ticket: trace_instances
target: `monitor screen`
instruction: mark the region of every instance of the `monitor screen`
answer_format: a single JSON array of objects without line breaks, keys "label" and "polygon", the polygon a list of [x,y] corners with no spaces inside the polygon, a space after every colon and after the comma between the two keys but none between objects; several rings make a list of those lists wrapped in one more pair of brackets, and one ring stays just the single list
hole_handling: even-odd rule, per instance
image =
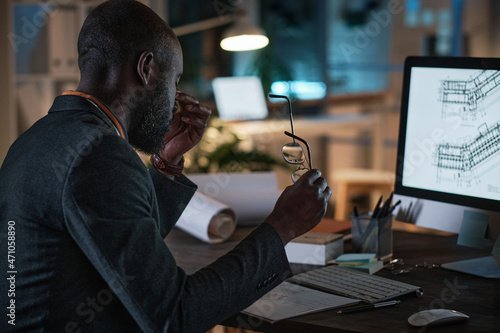
[{"label": "monitor screen", "polygon": [[215,78],[212,82],[212,86],[216,103],[218,114],[221,119],[227,121],[266,119],[268,112],[265,95],[263,89],[260,79],[255,76],[238,76],[236,77],[221,77]]},{"label": "monitor screen", "polygon": [[409,57],[405,63],[403,87],[395,194],[397,199],[404,199],[400,215],[416,224],[446,231],[459,232],[464,210],[481,211],[488,215],[490,237],[497,237],[500,232],[500,222],[498,218],[500,194],[500,59],[479,58]]}]

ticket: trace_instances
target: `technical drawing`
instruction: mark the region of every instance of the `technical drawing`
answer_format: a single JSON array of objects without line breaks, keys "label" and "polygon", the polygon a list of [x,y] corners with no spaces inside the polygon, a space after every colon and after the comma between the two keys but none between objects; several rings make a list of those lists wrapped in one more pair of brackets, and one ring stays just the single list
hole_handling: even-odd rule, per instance
[{"label": "technical drawing", "polygon": [[486,104],[500,100],[500,71],[492,70],[485,70],[477,73],[465,80],[441,80],[440,100],[443,104],[442,111],[442,117],[445,118],[452,116],[459,116],[463,121],[476,120],[479,115],[484,115]]},{"label": "technical drawing", "polygon": [[485,123],[478,128],[479,134],[474,138],[461,140],[461,142],[453,144],[449,143],[442,143],[437,145],[435,154],[437,171],[437,182],[440,183],[441,181],[456,182],[459,187],[464,185],[469,187],[475,184],[479,184],[482,176],[497,167],[500,167],[500,155],[498,152],[500,149],[500,121],[489,128]]},{"label": "technical drawing", "polygon": [[488,192],[492,193],[496,193],[500,194],[500,187],[496,186],[494,186],[490,184],[487,189],[488,189]]}]

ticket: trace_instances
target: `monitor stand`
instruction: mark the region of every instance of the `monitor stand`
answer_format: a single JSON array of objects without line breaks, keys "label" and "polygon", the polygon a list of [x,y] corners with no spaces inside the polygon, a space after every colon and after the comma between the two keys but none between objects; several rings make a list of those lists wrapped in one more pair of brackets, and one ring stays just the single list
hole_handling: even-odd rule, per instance
[{"label": "monitor stand", "polygon": [[500,263],[496,261],[500,259],[492,255],[489,256],[483,257],[465,260],[447,263],[441,265],[441,267],[447,269],[466,273],[482,277],[489,278],[500,278]]}]

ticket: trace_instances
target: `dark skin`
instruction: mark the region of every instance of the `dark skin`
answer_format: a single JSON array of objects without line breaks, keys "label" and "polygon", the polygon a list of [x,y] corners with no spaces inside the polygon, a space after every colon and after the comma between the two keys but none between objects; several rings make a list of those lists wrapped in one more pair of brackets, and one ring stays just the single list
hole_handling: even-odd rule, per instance
[{"label": "dark skin", "polygon": [[[158,80],[159,72],[158,59],[152,51],[144,51],[137,57],[131,57],[123,67],[109,69],[104,80],[101,74],[98,79],[90,73],[82,73],[82,78],[76,90],[95,96],[108,105],[113,105],[113,111],[128,131],[130,124],[130,111],[127,107],[127,101],[133,93],[140,91],[146,93],[152,90],[159,84],[164,85],[164,91],[169,97],[169,108],[174,118],[169,131],[164,136],[164,146],[158,155],[170,164],[178,164],[184,154],[196,145],[201,139],[205,131],[211,111],[208,107],[201,105],[197,99],[177,90],[177,86],[182,74],[182,50],[177,40],[173,57],[167,65],[166,79],[162,81]],[[278,200],[272,213],[264,220],[276,229],[284,245],[317,225],[326,212],[326,206],[332,192],[319,170],[310,170],[305,174],[293,185],[287,187]],[[175,100],[180,104],[180,110],[176,109]],[[173,178],[170,174],[165,176]],[[167,34],[172,34],[170,29]]]},{"label": "dark skin", "polygon": [[[174,165],[179,163],[183,155],[198,143],[201,139],[205,130],[211,111],[208,107],[201,105],[197,99],[177,90],[177,86],[182,74],[182,52],[180,46],[177,42],[175,55],[168,67],[168,74],[164,83],[159,80],[159,67],[155,55],[150,51],[145,51],[137,58],[131,57],[123,68],[114,68],[110,70],[106,80],[97,82],[91,75],[83,75],[77,90],[99,98],[108,105],[113,105],[113,113],[117,116],[128,131],[130,126],[130,118],[126,103],[131,94],[141,91],[146,93],[153,90],[158,85],[165,85],[165,93],[169,95],[171,103],[169,107],[172,112],[174,119],[170,129],[164,137],[165,148],[158,154],[167,162]],[[177,100],[181,108],[178,111],[174,101]]]}]

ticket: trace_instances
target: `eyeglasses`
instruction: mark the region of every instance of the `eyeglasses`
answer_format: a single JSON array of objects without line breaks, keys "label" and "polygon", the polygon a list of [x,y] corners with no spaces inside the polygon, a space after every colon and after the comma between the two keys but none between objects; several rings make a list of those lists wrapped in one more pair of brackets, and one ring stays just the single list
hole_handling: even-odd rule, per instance
[{"label": "eyeglasses", "polygon": [[[292,138],[293,142],[286,144],[282,147],[282,155],[285,161],[290,164],[295,165],[299,165],[298,169],[292,173],[292,179],[294,183],[305,173],[312,168],[312,164],[310,150],[308,143],[303,139],[295,135],[294,128],[293,120],[291,103],[288,97],[283,95],[269,94],[269,98],[280,98],[288,100],[288,105],[292,132],[285,131],[284,134]],[[307,150],[307,159],[302,146],[295,140],[299,141],[306,146]],[[305,164],[307,161],[308,167]]]}]

